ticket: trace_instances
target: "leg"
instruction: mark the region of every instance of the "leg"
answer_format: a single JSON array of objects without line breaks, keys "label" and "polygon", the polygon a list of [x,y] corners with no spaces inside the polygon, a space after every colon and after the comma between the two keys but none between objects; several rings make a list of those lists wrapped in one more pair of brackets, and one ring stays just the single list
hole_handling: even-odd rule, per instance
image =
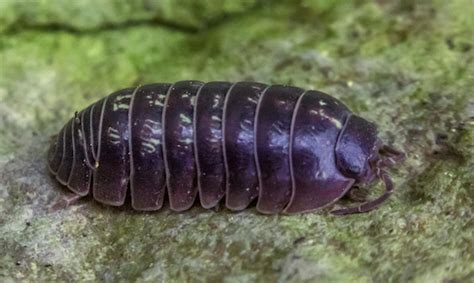
[{"label": "leg", "polygon": [[70,192],[68,192],[64,195],[60,196],[55,199],[53,203],[49,208],[49,210],[53,212],[58,210],[67,208],[70,205],[76,202],[82,197],[78,195]]},{"label": "leg", "polygon": [[376,199],[362,204],[360,206],[352,207],[345,208],[331,211],[331,214],[336,215],[345,215],[349,214],[362,213],[370,211],[376,208],[388,199],[391,193],[387,192],[383,194],[383,195]]},{"label": "leg", "polygon": [[345,215],[349,214],[362,213],[370,211],[376,208],[386,201],[390,196],[393,191],[393,183],[390,178],[385,172],[381,171],[380,175],[380,179],[384,182],[386,190],[385,193],[376,199],[371,201],[365,202],[358,206],[354,207],[350,207],[331,211],[330,213],[334,215]]},{"label": "leg", "polygon": [[347,197],[353,202],[362,202],[366,201],[367,197],[367,191],[362,189],[361,188],[357,186],[353,186],[349,191],[347,194]]},{"label": "leg", "polygon": [[396,164],[402,162],[406,157],[405,153],[402,152],[398,150],[393,147],[387,145],[383,145],[381,149],[380,150],[380,154],[387,156],[387,158],[392,164]]}]

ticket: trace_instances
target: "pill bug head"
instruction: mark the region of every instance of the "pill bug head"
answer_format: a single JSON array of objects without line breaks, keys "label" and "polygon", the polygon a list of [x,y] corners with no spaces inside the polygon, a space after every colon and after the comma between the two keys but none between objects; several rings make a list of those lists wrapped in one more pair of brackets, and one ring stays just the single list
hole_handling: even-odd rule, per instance
[{"label": "pill bug head", "polygon": [[338,210],[333,212],[335,214],[347,214],[368,211],[376,207],[388,198],[393,189],[393,184],[386,170],[403,161],[405,157],[403,153],[383,143],[381,139],[377,136],[377,128],[375,124],[355,115],[350,115],[345,124],[341,132],[335,149],[336,155],[336,163],[339,170],[346,176],[355,180],[354,186],[365,186],[377,180],[381,180],[384,183],[386,191],[383,195],[372,201],[366,202],[360,206]]},{"label": "pill bug head", "polygon": [[400,162],[404,159],[404,154],[385,144],[382,141],[377,135],[377,128],[375,124],[355,115],[351,115],[346,122],[342,130],[336,146],[336,161],[339,170],[345,175],[356,180],[356,184],[360,184],[365,185],[370,183],[377,179],[385,168],[391,167]]},{"label": "pill bug head", "polygon": [[371,182],[375,179],[375,167],[379,159],[380,159],[379,150],[382,145],[382,143],[377,136],[377,129],[375,125],[355,115],[351,115],[347,120],[340,134],[336,147],[336,160],[338,168],[345,176],[355,179],[357,184],[367,184]]}]

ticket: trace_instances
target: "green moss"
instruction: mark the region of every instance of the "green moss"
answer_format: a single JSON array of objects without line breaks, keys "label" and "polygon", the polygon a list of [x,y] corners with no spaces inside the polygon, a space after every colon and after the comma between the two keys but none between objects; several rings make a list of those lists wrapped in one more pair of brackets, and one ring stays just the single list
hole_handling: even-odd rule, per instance
[{"label": "green moss", "polygon": [[[101,1],[93,5],[85,1],[67,2],[0,2],[0,61],[0,251],[0,279],[32,281],[70,280],[74,281],[259,282],[468,282],[474,279],[473,221],[474,117],[472,95],[474,88],[473,20],[469,0],[449,1],[305,1],[272,2],[225,1],[218,5],[211,1],[186,1],[136,2]],[[55,134],[72,113],[119,88],[159,81],[174,81],[183,79],[218,80],[255,80],[270,83],[285,83],[326,91],[341,99],[356,112],[378,123],[383,138],[408,152],[407,162],[392,172],[398,190],[389,202],[373,213],[343,217],[332,217],[324,212],[293,216],[266,216],[257,214],[254,208],[233,214],[227,210],[209,211],[196,207],[186,213],[173,213],[167,208],[157,213],[135,213],[128,207],[121,209],[107,208],[87,199],[65,209],[52,210],[51,205],[66,192],[46,172],[45,157],[49,136]],[[368,193],[372,197],[382,189],[377,187]]]},{"label": "green moss", "polygon": [[223,1],[189,0],[175,0],[153,1],[144,0],[134,1],[107,0],[101,1],[86,0],[82,1],[72,1],[59,0],[47,1],[43,0],[27,1],[4,0],[0,4],[0,30],[13,30],[33,28],[44,28],[74,31],[91,31],[103,28],[118,28],[132,25],[161,24],[169,26],[173,28],[187,30],[195,30],[203,28],[214,22],[231,15],[242,13],[259,3],[255,0],[242,0],[238,1],[230,0]]}]

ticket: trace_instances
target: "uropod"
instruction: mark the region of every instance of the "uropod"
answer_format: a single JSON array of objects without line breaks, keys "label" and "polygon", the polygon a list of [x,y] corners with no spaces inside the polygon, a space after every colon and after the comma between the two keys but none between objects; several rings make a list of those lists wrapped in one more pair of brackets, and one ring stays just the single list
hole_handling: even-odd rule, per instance
[{"label": "uropod", "polygon": [[174,83],[156,83],[117,91],[75,114],[52,140],[48,154],[49,169],[59,182],[81,197],[91,193],[96,201],[113,206],[122,206],[129,192],[132,206],[135,210],[152,211],[161,209],[166,195],[172,211],[188,210],[198,198],[203,208],[213,208],[223,201],[230,210],[243,210],[256,200],[256,210],[266,214],[284,213],[291,214],[313,211],[333,204],[355,187],[366,186],[380,179],[385,184],[385,192],[377,198],[354,206],[333,210],[338,215],[371,211],[387,200],[393,190],[393,184],[387,172],[388,168],[403,160],[405,154],[383,143],[377,135],[376,125],[352,113],[342,102],[323,92],[282,85],[270,85],[254,82],[220,82],[181,81]]}]

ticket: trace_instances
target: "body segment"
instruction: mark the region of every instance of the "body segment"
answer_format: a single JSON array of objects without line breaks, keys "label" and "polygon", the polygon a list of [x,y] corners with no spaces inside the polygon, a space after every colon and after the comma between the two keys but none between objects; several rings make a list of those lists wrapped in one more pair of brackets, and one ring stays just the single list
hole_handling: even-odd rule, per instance
[{"label": "body segment", "polygon": [[222,140],[223,132],[222,118],[225,98],[229,90],[233,84],[228,82],[211,82],[204,85],[197,96],[194,114],[194,145],[197,169],[197,183],[201,205],[205,208],[210,208],[216,206],[225,195],[226,189],[226,171],[224,161]]},{"label": "body segment", "polygon": [[80,130],[75,130],[81,127],[81,123],[79,119],[75,118],[72,127],[72,133],[73,137],[72,141],[73,153],[73,161],[71,169],[67,183],[69,189],[70,189],[75,193],[82,196],[88,194],[91,182],[91,171],[87,163],[86,153],[84,150],[84,139]]},{"label": "body segment", "polygon": [[93,176],[93,195],[95,199],[102,203],[116,206],[123,205],[126,197],[128,186],[130,170],[129,149],[129,141],[128,114],[132,95],[136,88],[129,88],[112,93],[104,102],[102,109],[100,126],[97,135],[98,136],[97,167],[94,171]]},{"label": "body segment", "polygon": [[293,171],[293,186],[299,189],[294,190],[289,204],[286,209],[286,213],[293,213],[311,211],[325,206],[337,200],[344,195],[354,182],[354,180],[346,177],[340,173],[335,163],[334,148],[339,134],[349,112],[332,97],[316,91],[308,91],[299,100],[294,113],[290,146],[291,150],[290,154]]},{"label": "body segment", "polygon": [[156,117],[162,117],[163,113],[166,96],[171,85],[169,84],[153,84],[139,87],[132,97],[131,106],[129,114],[130,132],[129,146],[130,152],[130,184],[132,207],[138,210],[155,210],[161,208],[164,200],[166,187],[166,176],[163,153],[163,130],[162,119],[156,119]]},{"label": "body segment", "polygon": [[268,86],[262,84],[245,82],[241,82],[234,85],[227,95],[223,115],[223,133],[224,158],[226,166],[227,187],[226,188],[226,207],[233,210],[241,210],[246,208],[258,195],[258,181],[257,170],[255,162],[254,145],[254,122],[259,98]]},{"label": "body segment", "polygon": [[193,204],[197,194],[196,177],[196,166],[193,143],[194,132],[192,120],[193,116],[195,98],[203,83],[196,81],[182,81],[176,83],[171,87],[167,96],[163,113],[164,149],[164,157],[166,169],[167,189],[171,209],[181,211],[190,208]]},{"label": "body segment", "polygon": [[290,169],[290,155],[289,151],[292,116],[298,99],[305,91],[302,89],[292,87],[278,85],[269,87],[260,100],[255,121],[255,153],[259,179],[259,195],[257,205],[257,209],[261,212],[270,214],[281,212],[289,202],[292,192],[292,181]]},{"label": "body segment", "polygon": [[72,166],[73,160],[73,151],[72,128],[74,121],[72,117],[64,128],[62,148],[60,149],[62,158],[58,169],[56,177],[59,182],[64,185],[67,185]]}]

